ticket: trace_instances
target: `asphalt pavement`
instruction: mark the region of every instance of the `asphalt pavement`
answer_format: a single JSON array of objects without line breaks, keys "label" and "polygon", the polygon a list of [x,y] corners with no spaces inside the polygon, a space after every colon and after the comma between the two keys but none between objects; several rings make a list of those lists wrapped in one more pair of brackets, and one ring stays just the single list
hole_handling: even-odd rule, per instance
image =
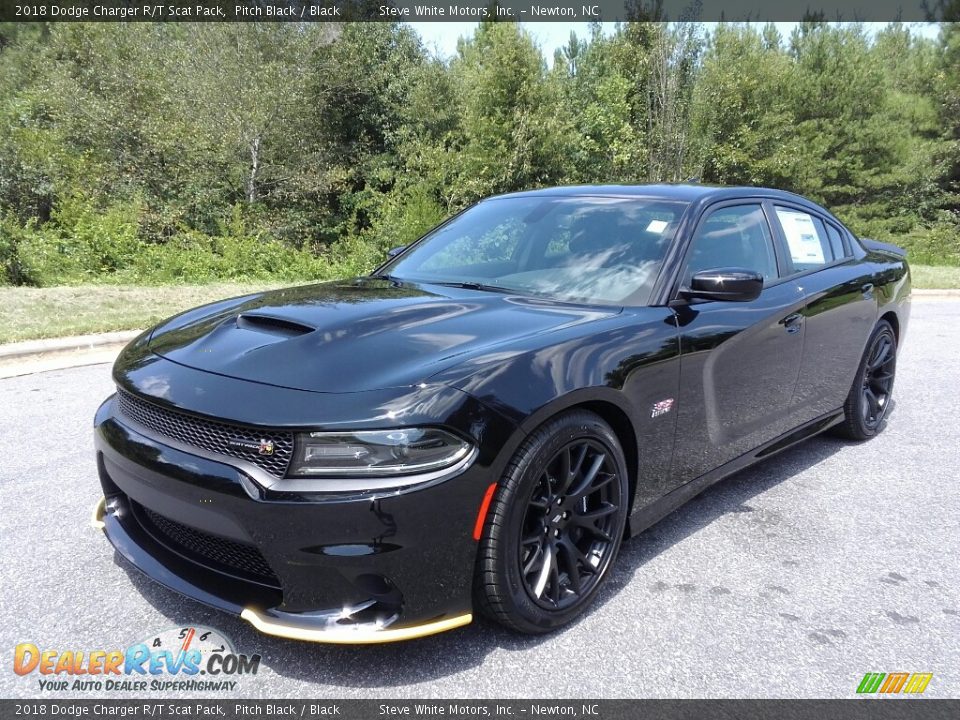
[{"label": "asphalt pavement", "polygon": [[234,641],[239,652],[263,655],[259,674],[240,678],[234,697],[402,698],[851,697],[865,672],[933,672],[926,696],[960,697],[960,299],[915,299],[909,332],[900,356],[894,406],[886,432],[869,443],[853,444],[828,437],[816,438],[724,481],[626,545],[599,602],[580,623],[544,638],[520,637],[483,620],[446,634],[395,645],[352,647],[307,644],[260,635],[242,620],[203,607],[147,580],[114,554],[103,535],[89,526],[90,513],[99,496],[91,437],[92,416],[99,402],[113,390],[107,364],[0,379],[0,653],[0,697],[105,697],[107,693],[41,691],[37,673],[21,677],[12,672],[13,648],[22,641],[57,650],[119,649],[170,627],[196,625],[218,628]]}]

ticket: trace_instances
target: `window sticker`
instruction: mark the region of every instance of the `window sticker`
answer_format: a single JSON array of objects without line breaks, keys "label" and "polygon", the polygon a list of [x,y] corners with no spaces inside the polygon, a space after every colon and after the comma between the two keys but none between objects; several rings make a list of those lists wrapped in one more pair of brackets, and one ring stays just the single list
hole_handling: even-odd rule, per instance
[{"label": "window sticker", "polygon": [[662,220],[653,220],[647,225],[646,231],[656,233],[662,233],[667,226],[669,222]]},{"label": "window sticker", "polygon": [[777,214],[781,223],[786,238],[792,261],[798,264],[824,264],[825,260],[822,245],[811,217],[805,213],[777,208]]}]

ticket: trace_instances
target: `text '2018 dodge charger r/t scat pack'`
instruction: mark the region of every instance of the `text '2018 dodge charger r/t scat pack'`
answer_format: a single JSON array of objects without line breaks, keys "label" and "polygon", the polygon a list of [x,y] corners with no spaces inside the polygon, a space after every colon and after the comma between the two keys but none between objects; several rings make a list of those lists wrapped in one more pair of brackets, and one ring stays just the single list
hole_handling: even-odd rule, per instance
[{"label": "text '2018 dodge charger r/t scat pack'", "polygon": [[901,249],[856,237],[825,209],[791,193],[765,189],[656,185],[559,188],[510,194],[480,201],[389,258],[372,276],[248,295],[187,311],[142,334],[123,351],[113,368],[117,389],[95,415],[97,460],[104,497],[93,517],[119,553],[156,581],[208,605],[239,615],[262,631],[285,637],[332,642],[382,642],[426,635],[466,624],[477,610],[520,632],[540,633],[565,625],[585,610],[608,574],[624,536],[645,529],[722,477],[828,428],[862,441],[881,431],[890,407],[897,355],[909,318],[910,271]]}]

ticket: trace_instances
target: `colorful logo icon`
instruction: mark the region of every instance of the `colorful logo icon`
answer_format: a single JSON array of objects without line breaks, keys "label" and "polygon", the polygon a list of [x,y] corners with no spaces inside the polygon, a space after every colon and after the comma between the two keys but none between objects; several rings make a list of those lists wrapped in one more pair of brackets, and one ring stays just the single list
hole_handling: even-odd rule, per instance
[{"label": "colorful logo icon", "polygon": [[933,673],[912,673],[900,672],[898,673],[866,673],[856,690],[857,694],[871,694],[875,693],[884,694],[923,694],[933,676]]}]

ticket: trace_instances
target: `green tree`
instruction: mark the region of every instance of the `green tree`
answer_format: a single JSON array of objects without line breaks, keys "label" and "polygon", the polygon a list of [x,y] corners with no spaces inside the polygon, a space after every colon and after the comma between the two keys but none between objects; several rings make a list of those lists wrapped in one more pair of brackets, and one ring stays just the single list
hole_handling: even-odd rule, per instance
[{"label": "green tree", "polygon": [[700,146],[703,179],[708,182],[737,185],[766,185],[790,188],[798,171],[797,164],[802,155],[801,142],[795,132],[794,110],[788,88],[788,81],[792,72],[791,62],[781,48],[778,35],[772,25],[759,32],[752,26],[720,23],[714,32],[705,55],[702,73],[695,92],[694,122]]},{"label": "green tree", "polygon": [[456,204],[471,201],[488,194],[538,186],[556,182],[564,176],[564,130],[558,117],[550,111],[557,105],[554,85],[546,81],[545,63],[538,49],[529,36],[516,22],[483,22],[471,38],[461,41],[456,58],[451,67],[460,115],[459,168],[450,196]]}]

